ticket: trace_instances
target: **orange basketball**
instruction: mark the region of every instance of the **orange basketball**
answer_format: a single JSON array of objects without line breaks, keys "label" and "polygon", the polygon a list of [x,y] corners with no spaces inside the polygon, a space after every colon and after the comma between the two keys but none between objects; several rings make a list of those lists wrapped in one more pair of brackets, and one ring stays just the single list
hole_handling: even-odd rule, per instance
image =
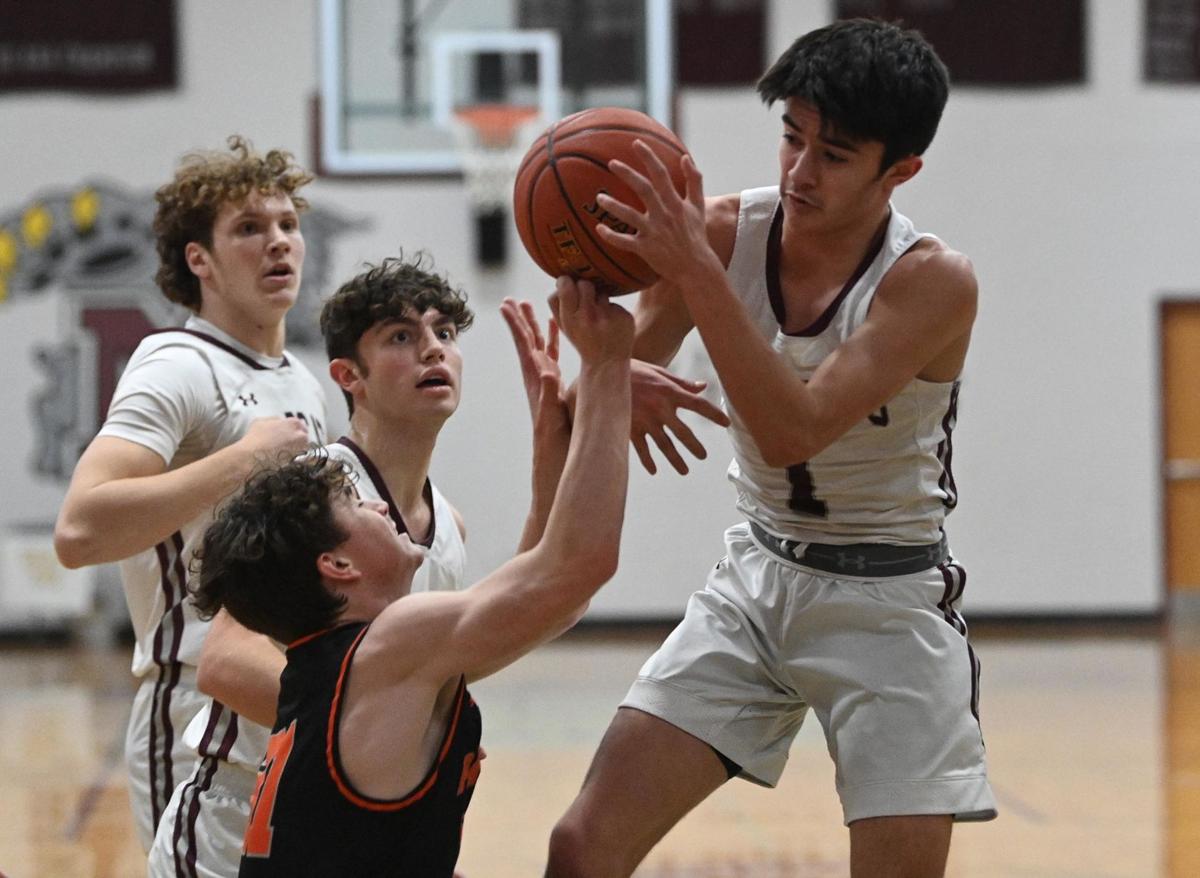
[{"label": "orange basketball", "polygon": [[514,218],[522,242],[537,265],[552,276],[566,275],[594,282],[599,290],[611,296],[642,289],[654,283],[657,277],[644,261],[628,252],[605,244],[594,230],[601,222],[621,232],[630,227],[597,206],[596,195],[601,191],[640,210],[643,205],[628,186],[608,169],[608,162],[616,158],[644,173],[643,164],[634,147],[635,138],[644,141],[667,166],[676,189],[682,195],[687,191],[680,160],[687,150],[669,129],[643,113],[627,108],[604,107],[583,110],[552,124],[533,144],[519,166],[514,187]]}]

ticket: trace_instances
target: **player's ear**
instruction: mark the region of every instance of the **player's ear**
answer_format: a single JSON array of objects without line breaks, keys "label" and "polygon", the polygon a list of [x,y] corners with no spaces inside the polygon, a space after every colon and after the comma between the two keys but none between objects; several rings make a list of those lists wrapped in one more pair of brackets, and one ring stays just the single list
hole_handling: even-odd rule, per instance
[{"label": "player's ear", "polygon": [[318,572],[325,580],[338,585],[346,585],[358,579],[361,575],[350,559],[335,550],[322,553],[315,559]]},{"label": "player's ear", "polygon": [[362,369],[353,359],[346,357],[330,360],[329,369],[330,376],[342,391],[352,392],[356,383],[362,379]]},{"label": "player's ear", "polygon": [[208,251],[198,242],[193,241],[186,243],[184,252],[185,260],[192,273],[199,278],[206,278],[210,276],[211,270]]},{"label": "player's ear", "polygon": [[914,177],[923,166],[923,159],[919,156],[911,155],[900,159],[893,163],[883,174],[884,181],[892,187],[898,186]]}]

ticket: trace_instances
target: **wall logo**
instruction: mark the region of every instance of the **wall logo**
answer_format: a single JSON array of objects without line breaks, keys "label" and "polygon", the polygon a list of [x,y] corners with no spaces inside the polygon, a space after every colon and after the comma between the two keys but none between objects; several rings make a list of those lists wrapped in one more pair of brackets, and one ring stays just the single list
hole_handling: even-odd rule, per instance
[{"label": "wall logo", "polygon": [[[27,203],[11,210],[0,209],[0,332],[10,353],[24,348],[44,382],[33,390],[28,407],[36,440],[32,469],[41,476],[67,481],[80,454],[98,428],[129,356],[148,331],[183,323],[188,311],[166,300],[152,281],[158,265],[151,225],[155,209],[153,193],[137,193],[109,183],[87,182],[76,187],[43,192]],[[297,303],[289,317],[289,347],[320,346],[317,321],[322,293],[328,292],[332,244],[338,236],[367,224],[317,207],[304,213],[302,226],[306,242],[304,280]],[[55,295],[63,302],[53,342],[46,343],[44,333],[23,333],[26,339],[36,334],[40,342],[21,345],[22,328],[5,319],[5,311],[22,300]]]}]

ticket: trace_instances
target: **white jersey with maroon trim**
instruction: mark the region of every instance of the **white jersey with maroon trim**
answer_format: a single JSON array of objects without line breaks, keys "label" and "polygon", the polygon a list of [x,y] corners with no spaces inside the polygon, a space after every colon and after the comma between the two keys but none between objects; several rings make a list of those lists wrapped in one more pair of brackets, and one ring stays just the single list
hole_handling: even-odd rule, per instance
[{"label": "white jersey with maroon trim", "polygon": [[[433,514],[430,532],[423,543],[427,550],[426,557],[414,576],[412,591],[458,590],[465,587],[466,549],[450,505],[432,482],[426,480],[426,499],[432,504]],[[359,493],[364,498],[383,501],[388,505],[389,512],[399,531],[407,533],[408,529],[379,471],[363,450],[348,438],[344,437],[325,447],[330,457],[344,463],[350,470]]]},{"label": "white jersey with maroon trim", "polygon": [[[252,350],[208,322],[192,316],[182,328],[151,333],[136,348],[115,391],[108,415],[98,435],[122,438],[155,451],[172,471],[211,454],[241,439],[255,419],[273,416],[297,416],[307,422],[311,441],[325,442],[326,405],[323,389],[311,372],[294,356],[268,357]],[[121,562],[122,579],[136,639],[132,670],[137,677],[149,673],[155,666],[178,662],[195,665],[207,624],[198,619],[187,593],[190,561],[212,515],[205,512],[158,545]]]},{"label": "white jersey with maroon trim", "polygon": [[[738,490],[738,510],[777,536],[804,542],[836,544],[860,543],[925,544],[939,541],[945,514],[956,505],[957,495],[951,472],[951,433],[955,423],[959,382],[935,383],[914,379],[878,410],[806,462],[784,468],[767,466],[746,427],[728,401],[734,457],[727,474]],[[782,221],[777,186],[742,191],[734,248],[727,273],[732,286],[774,351],[805,379],[864,322],[880,282],[899,258],[926,235],[915,231],[910,221],[893,209],[883,235],[835,300],[813,325],[796,334],[782,332],[783,305],[778,283],[778,250]]]},{"label": "white jersey with maroon trim", "polygon": [[[184,736],[185,744],[196,748],[200,756],[212,756],[241,766],[252,772],[257,772],[270,737],[270,730],[234,713],[217,702],[211,702],[189,725]],[[428,553],[414,577],[412,591],[455,590],[465,587],[466,549],[450,504],[431,482],[426,480],[426,496],[432,503],[433,515],[430,532],[424,543]],[[407,533],[408,529],[377,467],[351,439],[344,437],[324,447],[330,457],[345,464],[361,497],[385,502],[398,530]]]}]

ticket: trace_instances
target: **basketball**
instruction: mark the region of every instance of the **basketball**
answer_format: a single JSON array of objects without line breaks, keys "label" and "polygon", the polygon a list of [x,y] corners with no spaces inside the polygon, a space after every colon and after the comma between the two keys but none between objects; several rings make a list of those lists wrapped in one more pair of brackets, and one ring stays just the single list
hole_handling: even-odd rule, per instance
[{"label": "basketball", "polygon": [[667,166],[676,189],[683,196],[686,186],[680,160],[687,150],[672,132],[656,120],[633,109],[611,107],[586,109],[555,122],[535,140],[519,166],[514,187],[514,220],[522,242],[536,264],[552,276],[566,275],[595,282],[598,290],[610,296],[642,289],[653,284],[658,277],[641,258],[604,243],[594,230],[602,222],[618,231],[630,231],[630,227],[598,206],[595,198],[599,191],[640,210],[644,207],[629,187],[608,169],[608,162],[616,158],[645,174],[642,161],[633,146],[636,139],[644,141]]}]

